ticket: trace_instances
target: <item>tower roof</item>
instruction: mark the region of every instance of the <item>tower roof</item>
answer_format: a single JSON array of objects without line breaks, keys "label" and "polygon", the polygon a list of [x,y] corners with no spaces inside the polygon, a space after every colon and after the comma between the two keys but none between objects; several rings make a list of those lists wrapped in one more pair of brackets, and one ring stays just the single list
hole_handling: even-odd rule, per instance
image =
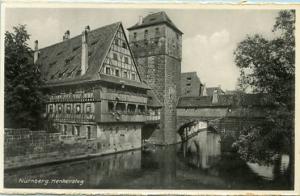
[{"label": "tower roof", "polygon": [[165,24],[167,25],[176,31],[181,34],[183,34],[175,25],[170,19],[167,14],[163,11],[161,12],[159,12],[147,15],[148,16],[144,17],[141,23],[137,23],[134,25],[128,28],[128,30],[133,30],[150,26],[160,24]]}]

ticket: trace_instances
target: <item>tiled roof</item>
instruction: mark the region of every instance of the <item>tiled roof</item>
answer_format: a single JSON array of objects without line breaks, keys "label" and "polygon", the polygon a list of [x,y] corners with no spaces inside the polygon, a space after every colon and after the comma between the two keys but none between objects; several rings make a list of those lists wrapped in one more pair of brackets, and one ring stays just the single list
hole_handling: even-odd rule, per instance
[{"label": "tiled roof", "polygon": [[272,105],[271,101],[268,101],[271,99],[268,99],[267,95],[257,94],[242,94],[240,95],[219,95],[218,98],[218,102],[216,103],[212,103],[212,96],[208,96],[188,97],[181,97],[179,100],[177,107],[180,108],[186,108],[190,107],[197,108],[203,107],[201,108],[212,107],[219,107],[240,106],[263,106]]},{"label": "tiled roof", "polygon": [[46,86],[54,86],[83,83],[96,81],[109,81],[115,83],[120,83],[124,81],[126,85],[149,89],[149,87],[145,84],[129,80],[99,74],[100,69],[113,40],[116,33],[120,26],[122,26],[121,22],[117,22],[88,32],[88,68],[83,76],[80,75],[81,67],[82,34],[69,39],[47,47],[40,49],[39,57],[37,62],[43,78],[45,80]]},{"label": "tiled roof", "polygon": [[166,24],[168,25],[175,30],[180,33],[183,34],[175,25],[170,19],[164,11],[160,12],[158,12],[156,13],[150,14],[143,18],[142,23],[143,24],[140,24],[138,23],[129,28],[128,29],[128,30],[132,30],[140,28],[145,27],[152,25],[161,24]]},{"label": "tiled roof", "polygon": [[101,65],[111,44],[113,38],[121,23],[119,22],[113,24],[101,27],[92,31],[88,32],[88,49],[89,57],[88,68],[86,72],[83,76],[80,75],[81,63],[81,57],[82,35],[80,35],[42,49],[40,49],[39,57],[37,63],[42,74],[42,78],[45,79],[46,83],[58,83],[73,80],[95,79],[99,77],[98,74]]}]

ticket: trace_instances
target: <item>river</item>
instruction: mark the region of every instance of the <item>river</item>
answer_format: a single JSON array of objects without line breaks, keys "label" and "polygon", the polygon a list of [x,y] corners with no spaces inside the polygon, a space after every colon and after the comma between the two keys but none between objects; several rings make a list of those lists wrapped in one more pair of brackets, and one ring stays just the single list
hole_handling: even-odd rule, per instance
[{"label": "river", "polygon": [[229,190],[233,189],[246,190],[287,190],[293,188],[289,179],[288,174],[289,157],[283,154],[280,160],[276,165],[267,166],[263,166],[253,163],[248,163],[240,159],[237,155],[229,154],[222,154],[220,148],[220,139],[219,135],[212,133],[205,134],[200,132],[199,134],[187,142],[176,145],[167,146],[163,147],[157,146],[147,150],[137,150],[69,162],[5,171],[4,178],[4,186],[7,188],[69,188],[92,189],[201,189],[225,189]]}]

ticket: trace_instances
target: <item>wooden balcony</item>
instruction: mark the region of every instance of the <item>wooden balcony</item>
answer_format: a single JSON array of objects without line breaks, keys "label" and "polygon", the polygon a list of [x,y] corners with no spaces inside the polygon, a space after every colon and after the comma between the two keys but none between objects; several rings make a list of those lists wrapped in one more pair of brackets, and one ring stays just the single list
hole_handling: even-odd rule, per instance
[{"label": "wooden balcony", "polygon": [[63,121],[68,121],[85,122],[93,122],[95,118],[95,115],[93,114],[85,114],[87,113],[82,114],[78,114],[70,113],[71,114],[63,113],[50,113],[49,116],[51,118],[54,120]]},{"label": "wooden balcony", "polygon": [[101,113],[98,118],[95,119],[96,122],[145,122],[146,120],[146,114],[140,113],[129,113],[113,112],[109,112],[107,113]]}]

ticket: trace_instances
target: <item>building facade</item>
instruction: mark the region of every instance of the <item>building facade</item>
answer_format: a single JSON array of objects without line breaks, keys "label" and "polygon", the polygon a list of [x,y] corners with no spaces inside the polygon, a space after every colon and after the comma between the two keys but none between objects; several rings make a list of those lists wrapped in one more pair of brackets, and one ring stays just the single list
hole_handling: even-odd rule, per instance
[{"label": "building facade", "polygon": [[88,27],[83,31],[82,35],[70,38],[70,32],[67,31],[62,42],[53,45],[39,50],[36,42],[35,58],[34,60],[42,74],[48,94],[48,99],[46,109],[47,116],[57,130],[61,131],[61,139],[66,140],[79,140],[77,139],[98,140],[98,151],[107,149],[119,151],[137,148],[141,148],[141,129],[147,120],[159,120],[159,107],[148,105],[149,96],[147,92],[150,88],[142,80],[133,57],[122,24],[119,22],[93,30]]},{"label": "building facade", "polygon": [[181,73],[181,96],[202,96],[202,89],[203,85],[198,77],[196,72],[184,72],[186,73]]},{"label": "building facade", "polygon": [[128,28],[129,32],[129,42],[141,76],[152,89],[154,93],[162,104],[161,119],[160,128],[158,129],[159,133],[153,133],[160,136],[156,137],[162,139],[158,142],[169,144],[176,142],[176,108],[177,100],[180,94],[180,79],[181,69],[182,47],[182,33],[174,24],[166,14],[165,12],[157,12],[159,13],[150,14],[143,18],[140,18],[140,21],[132,27]]}]

